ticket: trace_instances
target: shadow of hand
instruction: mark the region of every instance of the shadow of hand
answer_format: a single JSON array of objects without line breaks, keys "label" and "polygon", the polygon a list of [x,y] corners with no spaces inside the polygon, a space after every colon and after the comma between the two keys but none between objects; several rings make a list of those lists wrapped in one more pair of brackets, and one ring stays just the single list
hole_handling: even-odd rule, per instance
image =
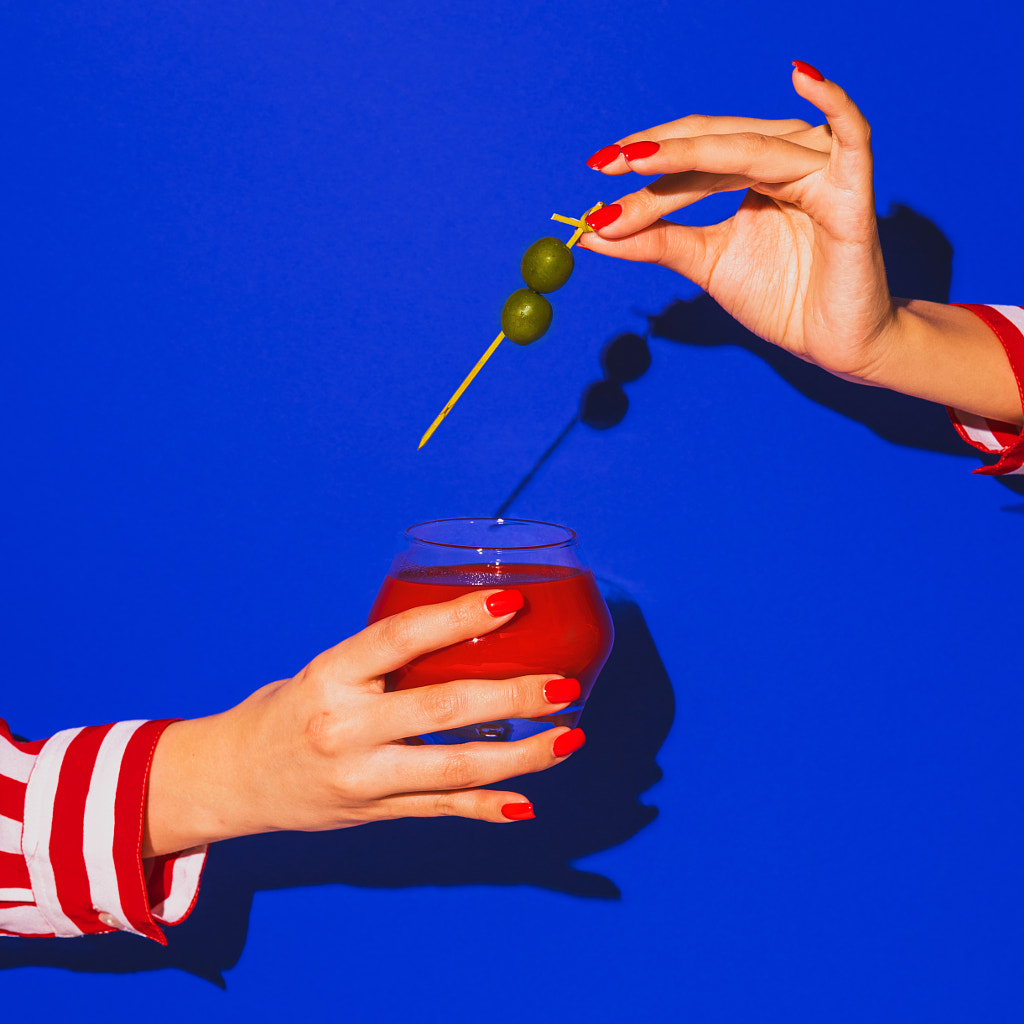
[{"label": "shadow of hand", "polygon": [[[744,328],[704,293],[689,301],[677,301],[650,319],[650,335],[693,345],[738,345],[758,355],[792,386],[816,402],[861,423],[886,440],[901,445],[948,454],[969,455],[972,450],[956,435],[942,406],[880,388],[869,387],[845,381],[766,342]],[[879,219],[879,232],[891,294],[943,303],[949,301],[953,251],[950,243],[934,223],[905,206],[896,205],[888,216]],[[1018,477],[999,477],[999,482],[1019,493],[1024,493],[1024,482]]]}]

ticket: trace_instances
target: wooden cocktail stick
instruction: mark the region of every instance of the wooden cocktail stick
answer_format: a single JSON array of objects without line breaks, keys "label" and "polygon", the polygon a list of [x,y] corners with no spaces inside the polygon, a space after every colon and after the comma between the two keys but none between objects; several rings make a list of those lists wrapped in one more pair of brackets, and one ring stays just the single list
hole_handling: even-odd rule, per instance
[{"label": "wooden cocktail stick", "polygon": [[[464,379],[419,441],[418,450],[423,447],[449,413],[473,380],[493,354],[505,336],[504,332],[500,332]],[[567,248],[572,248],[584,232],[593,231],[586,222],[586,217],[605,205],[599,202],[577,219],[570,218],[557,214],[552,215],[551,219],[556,221],[574,226],[574,233],[566,244]]]}]

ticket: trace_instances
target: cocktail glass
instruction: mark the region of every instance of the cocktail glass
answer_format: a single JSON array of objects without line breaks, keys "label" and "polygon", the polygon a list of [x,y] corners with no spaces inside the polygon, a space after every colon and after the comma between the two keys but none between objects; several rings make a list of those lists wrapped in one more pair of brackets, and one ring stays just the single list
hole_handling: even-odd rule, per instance
[{"label": "cocktail glass", "polygon": [[387,677],[387,690],[405,689],[466,678],[500,679],[529,674],[553,673],[580,680],[580,699],[559,713],[532,719],[506,719],[409,738],[410,743],[452,744],[474,741],[514,741],[557,726],[575,727],[597,677],[612,648],[613,630],[610,614],[581,553],[576,533],[565,526],[520,519],[486,519],[460,518],[419,523],[404,531],[398,551],[370,611],[369,622],[413,607],[443,602],[478,589],[517,589],[524,595],[524,607],[513,619],[495,631],[422,656]]}]

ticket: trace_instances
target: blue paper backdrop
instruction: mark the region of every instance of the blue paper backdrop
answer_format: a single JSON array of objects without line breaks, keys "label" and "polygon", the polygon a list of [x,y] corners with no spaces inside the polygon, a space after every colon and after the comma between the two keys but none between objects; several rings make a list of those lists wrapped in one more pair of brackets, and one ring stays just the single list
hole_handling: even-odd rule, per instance
[{"label": "blue paper backdrop", "polygon": [[[581,254],[547,339],[528,350],[504,345],[427,448],[415,451],[420,434],[491,337],[525,245],[617,189],[584,167],[590,153],[624,134],[691,112],[814,117],[790,87],[789,60],[803,57],[848,88],[874,123],[879,212],[900,202],[933,224],[937,241],[911,215],[891,272],[938,282],[952,255],[953,300],[1024,302],[1020,255],[1019,6],[980,5],[947,18],[936,5],[574,2],[412,4],[117,2],[5,3],[2,13],[4,273],[1,422],[4,682],[0,713],[26,737],[110,719],[212,713],[361,627],[399,528],[428,517],[493,513],[571,419],[607,340],[673,308],[620,426],[601,432],[577,424],[512,506],[511,513],[574,525],[597,572],[616,586],[622,649],[591,744],[560,772],[523,783],[548,820],[494,831],[472,823],[398,823],[327,837],[265,837],[215,848],[199,909],[165,951],[130,938],[0,945],[0,1004],[7,1019],[107,1018],[122,1007],[148,1021],[295,1019],[784,1022],[1019,1020],[1022,958],[1022,702],[1015,621],[1024,497],[968,471],[977,462],[930,410],[807,376],[718,321],[687,282],[666,271]],[[692,217],[722,217],[735,200],[720,199]]]}]

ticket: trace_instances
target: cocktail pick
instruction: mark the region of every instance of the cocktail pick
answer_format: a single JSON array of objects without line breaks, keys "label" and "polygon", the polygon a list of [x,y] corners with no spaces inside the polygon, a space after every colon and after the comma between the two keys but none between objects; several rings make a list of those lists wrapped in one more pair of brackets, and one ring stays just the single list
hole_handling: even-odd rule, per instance
[{"label": "cocktail pick", "polygon": [[[501,330],[484,353],[464,379],[419,441],[418,450],[424,446],[498,347],[501,342],[507,335]],[[593,230],[586,222],[586,218],[595,211],[603,207],[603,203],[599,203],[587,210],[580,218],[575,219],[556,214],[552,215],[551,219],[574,227],[575,229],[570,239],[566,244],[566,248],[571,248],[578,240],[582,234]]]}]

